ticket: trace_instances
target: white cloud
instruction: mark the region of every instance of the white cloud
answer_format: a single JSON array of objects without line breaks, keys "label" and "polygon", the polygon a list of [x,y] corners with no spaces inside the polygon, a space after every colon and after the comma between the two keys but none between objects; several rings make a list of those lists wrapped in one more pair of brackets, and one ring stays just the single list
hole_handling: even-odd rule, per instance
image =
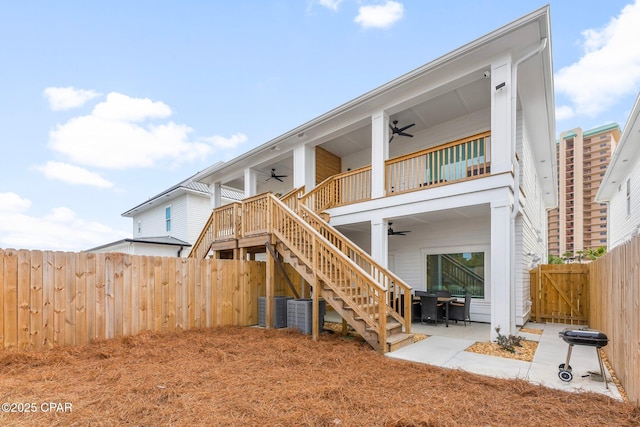
[{"label": "white cloud", "polygon": [[76,89],[72,87],[49,87],[44,90],[44,96],[49,100],[50,108],[54,111],[66,110],[84,105],[88,101],[102,95],[96,91],[90,90]]},{"label": "white cloud", "polygon": [[130,233],[121,230],[117,230],[102,224],[79,219],[73,211],[64,207],[53,208],[48,214],[41,217],[29,215],[28,211],[32,202],[14,193],[0,193],[0,247],[5,248],[48,250],[78,251],[116,240],[128,237]]},{"label": "white cloud", "polygon": [[556,107],[555,116],[556,120],[561,121],[559,120],[564,120],[572,118],[574,116],[574,112],[572,108],[570,106],[562,105],[564,106],[560,106]]},{"label": "white cloud", "polygon": [[247,136],[241,133],[237,133],[228,138],[225,138],[221,136],[214,136],[206,139],[211,143],[217,148],[226,149],[235,149],[235,148],[248,140]]},{"label": "white cloud", "polygon": [[171,110],[166,104],[145,99],[132,98],[122,94],[110,93],[105,101],[96,105],[91,114],[76,117],[50,131],[49,138],[49,148],[66,156],[70,162],[84,166],[112,169],[121,169],[152,166],[158,162],[168,159],[174,164],[203,158],[213,153],[216,148],[227,149],[246,141],[246,136],[239,134],[227,139],[217,136],[192,141],[188,138],[192,132],[192,128],[171,121],[158,124],[150,122],[155,119],[165,119],[171,115]]},{"label": "white cloud", "polygon": [[43,173],[47,178],[61,181],[72,184],[93,186],[101,188],[109,188],[113,187],[113,183],[103,178],[97,174],[81,167],[65,163],[49,161],[44,165],[33,166],[35,169]]},{"label": "white cloud", "polygon": [[138,98],[132,98],[128,96],[114,92],[107,95],[106,101],[98,104],[93,110],[92,115],[97,118],[104,120],[130,122],[140,122],[148,119],[167,118],[173,113],[167,105],[160,101],[154,102],[147,98],[142,99]]},{"label": "white cloud", "polygon": [[398,21],[403,17],[404,9],[403,5],[400,3],[395,1],[387,0],[384,4],[378,5],[368,5],[359,7],[359,15],[355,18],[355,22],[366,28],[388,28]]},{"label": "white cloud", "polygon": [[[578,62],[561,69],[555,74],[555,86],[556,92],[566,95],[571,102],[574,115],[585,115],[593,117],[614,105],[622,98],[628,95],[637,93],[640,87],[640,51],[637,47],[637,42],[640,38],[640,0],[636,0],[635,4],[627,5],[618,17],[614,17],[605,27],[598,29],[589,29],[583,32],[582,46],[585,52]],[[560,114],[569,113],[569,109],[563,108]]]},{"label": "white cloud", "polygon": [[338,8],[342,0],[319,0],[319,4],[327,8],[337,11]]}]

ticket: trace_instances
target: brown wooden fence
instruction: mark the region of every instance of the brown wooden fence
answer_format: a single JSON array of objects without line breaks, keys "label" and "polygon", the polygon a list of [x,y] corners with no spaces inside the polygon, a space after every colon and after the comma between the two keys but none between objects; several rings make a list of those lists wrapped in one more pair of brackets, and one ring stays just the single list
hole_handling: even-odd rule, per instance
[{"label": "brown wooden fence", "polygon": [[584,325],[588,323],[589,309],[589,264],[565,264],[563,265],[541,265],[530,272],[531,294],[532,305],[531,310],[531,319],[543,323],[560,323]]},{"label": "brown wooden fence", "polygon": [[[258,323],[258,297],[265,294],[265,262],[248,261],[136,256],[115,253],[97,254],[0,249],[0,348],[29,348],[38,350],[56,345],[79,345],[90,341],[132,335],[144,330],[169,331],[228,325],[250,325]],[[284,281],[277,276],[275,286],[276,296],[288,294]]]},{"label": "brown wooden fence", "polygon": [[604,349],[605,353],[629,397],[630,401],[640,405],[640,236],[615,248],[603,257],[590,264],[590,287],[591,303],[589,309],[589,327],[606,332],[610,342]]},{"label": "brown wooden fence", "polygon": [[604,256],[587,264],[551,265],[542,265],[530,271],[532,307],[532,319],[541,322],[549,322],[573,324],[584,324],[591,328],[603,331],[609,339],[609,343],[604,350],[618,378],[621,382],[631,402],[640,405],[640,236],[615,248]]}]

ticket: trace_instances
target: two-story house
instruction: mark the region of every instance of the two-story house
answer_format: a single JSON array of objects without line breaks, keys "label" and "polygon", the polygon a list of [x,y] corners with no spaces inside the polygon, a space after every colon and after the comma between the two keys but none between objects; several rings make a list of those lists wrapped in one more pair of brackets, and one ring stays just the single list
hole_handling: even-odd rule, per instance
[{"label": "two-story house", "polygon": [[[456,295],[472,294],[471,320],[491,323],[506,333],[515,333],[516,325],[524,325],[530,314],[529,267],[547,253],[547,211],[557,205],[554,98],[549,6],[535,11],[348,102],[232,160],[197,175],[193,179],[210,186],[215,207],[220,205],[223,187],[243,189],[245,198],[267,192],[283,194],[295,189],[299,203],[329,218],[329,224],[370,255],[379,266],[386,267],[415,290],[447,290]],[[250,220],[247,212],[243,212],[242,222]]]},{"label": "two-story house", "polygon": [[[187,257],[193,244],[197,239],[209,216],[212,208],[209,187],[205,184],[195,181],[192,176],[152,197],[123,213],[122,217],[132,218],[132,237],[124,239],[89,249],[85,252],[119,252],[137,255]],[[232,189],[222,187],[220,204],[222,205],[236,201],[242,198],[242,194]],[[219,162],[210,167],[218,167],[224,163]]]},{"label": "two-story house", "polygon": [[608,223],[608,250],[612,249],[640,234],[640,94],[635,103],[622,133],[621,139],[612,155],[611,160],[596,195],[596,201],[603,203],[608,203],[609,208]]}]

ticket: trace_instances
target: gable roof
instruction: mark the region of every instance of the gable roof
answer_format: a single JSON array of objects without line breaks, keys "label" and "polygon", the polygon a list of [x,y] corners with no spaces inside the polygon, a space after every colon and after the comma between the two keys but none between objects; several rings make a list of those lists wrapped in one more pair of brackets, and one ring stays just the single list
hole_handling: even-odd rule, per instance
[{"label": "gable roof", "polygon": [[[152,207],[157,201],[163,197],[176,197],[182,194],[191,193],[209,196],[210,192],[208,185],[193,179],[199,174],[197,173],[192,176],[173,186],[150,198],[146,201],[121,214],[124,217],[131,217]],[[216,168],[225,162],[220,161],[211,166]],[[233,195],[230,191],[228,195]]]},{"label": "gable roof", "polygon": [[597,202],[603,202],[611,200],[616,193],[618,185],[633,172],[633,168],[639,163],[640,159],[640,94],[639,94],[623,130],[620,141],[616,147],[613,154],[595,198]]}]

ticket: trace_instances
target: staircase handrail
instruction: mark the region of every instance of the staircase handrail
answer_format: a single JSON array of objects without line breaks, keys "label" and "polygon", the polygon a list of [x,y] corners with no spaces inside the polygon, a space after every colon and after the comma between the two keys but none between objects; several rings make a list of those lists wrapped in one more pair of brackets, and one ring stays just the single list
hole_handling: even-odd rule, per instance
[{"label": "staircase handrail", "polygon": [[296,211],[298,204],[299,198],[305,194],[305,186],[300,186],[302,187],[295,188],[291,190],[287,193],[280,197],[281,201],[291,209],[294,211]]},{"label": "staircase handrail", "polygon": [[[332,226],[325,221],[316,213],[305,205],[299,204],[300,216],[320,233],[324,237],[339,250],[351,259],[373,278],[378,283],[385,287],[394,296],[402,295],[404,299],[404,307],[411,307],[412,301],[412,287],[392,272],[378,263],[367,253]],[[390,315],[403,325],[407,333],[410,333],[411,325],[411,309],[404,310],[404,317],[399,309],[398,304],[394,298],[389,297],[387,303]]]},{"label": "staircase handrail", "polygon": [[316,211],[321,212],[333,206],[335,202],[335,197],[325,198],[329,201],[324,203],[319,203],[317,199],[322,192],[331,194],[334,187],[334,176],[330,176],[324,180],[310,191],[305,193],[299,200],[299,204],[305,204],[312,203],[314,206],[311,208]]},{"label": "staircase handrail", "polygon": [[[366,272],[345,254],[338,249],[309,224],[272,194],[264,196],[269,198],[271,215],[271,232],[287,246],[299,259],[313,270],[343,301],[358,316],[370,327],[377,331],[380,348],[385,348],[386,342],[386,317],[388,310],[386,295],[388,291],[385,287],[378,283]],[[349,287],[341,287],[337,285],[342,281],[349,281]]]},{"label": "staircase handrail", "polygon": [[204,259],[208,253],[215,238],[214,235],[214,227],[213,227],[215,215],[215,210],[212,210],[210,215],[201,232],[198,238],[194,244],[189,254],[188,258]]},{"label": "staircase handrail", "polygon": [[[189,254],[189,258],[205,259],[213,244],[217,241],[233,239],[239,237],[239,221],[238,217],[241,204],[240,202],[233,202],[213,209],[199,236],[193,246]],[[230,218],[222,218],[223,215]]]}]

